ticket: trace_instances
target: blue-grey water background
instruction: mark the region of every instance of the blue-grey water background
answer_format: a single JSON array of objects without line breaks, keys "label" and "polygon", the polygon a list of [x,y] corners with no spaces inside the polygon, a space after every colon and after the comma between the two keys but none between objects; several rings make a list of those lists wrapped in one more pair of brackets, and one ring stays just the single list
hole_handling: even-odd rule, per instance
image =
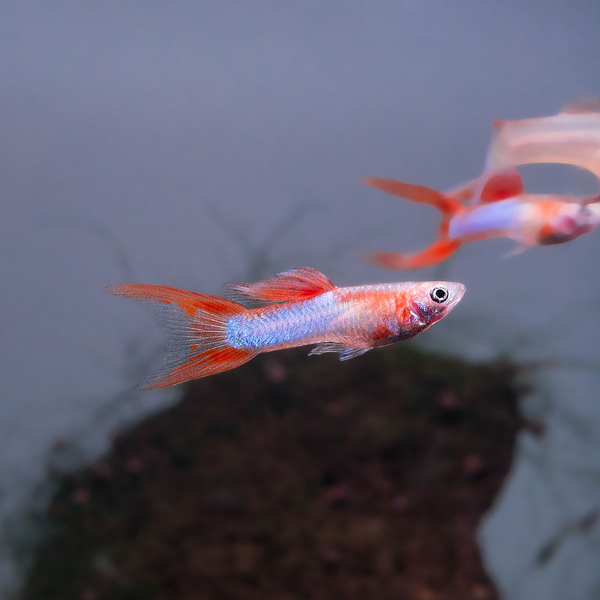
[{"label": "blue-grey water background", "polygon": [[[476,176],[483,165],[492,120],[553,114],[572,99],[599,96],[600,3],[589,1],[440,2],[141,2],[119,3],[8,2],[0,5],[0,258],[2,333],[0,340],[0,510],[5,526],[0,545],[0,588],[6,590],[19,580],[19,525],[42,479],[51,445],[76,437],[90,456],[106,448],[111,430],[174,400],[176,392],[138,394],[124,404],[118,400],[156,360],[161,337],[151,318],[137,306],[101,294],[103,285],[128,279],[216,293],[224,281],[311,264],[342,285],[444,276],[467,284],[467,296],[449,318],[421,338],[423,344],[480,360],[501,354],[520,360],[560,359],[556,366],[533,375],[535,390],[523,408],[545,419],[549,431],[542,440],[520,435],[513,470],[479,536],[489,574],[508,598],[596,598],[600,593],[600,530],[569,538],[544,569],[529,569],[536,552],[566,523],[582,517],[600,503],[600,408],[598,282],[599,232],[562,246],[538,248],[505,260],[513,243],[503,240],[468,245],[443,269],[391,273],[360,262],[365,249],[416,250],[432,240],[438,219],[434,211],[380,194],[360,184],[361,175],[392,177],[444,189]],[[522,169],[529,192],[590,193],[600,186],[591,175],[564,166],[537,166]]]}]

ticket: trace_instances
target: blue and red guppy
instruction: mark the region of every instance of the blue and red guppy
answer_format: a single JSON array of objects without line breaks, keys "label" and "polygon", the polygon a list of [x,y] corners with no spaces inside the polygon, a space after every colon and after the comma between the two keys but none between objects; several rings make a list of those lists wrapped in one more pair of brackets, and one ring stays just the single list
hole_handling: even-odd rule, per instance
[{"label": "blue and red guppy", "polygon": [[[107,292],[124,297],[147,302],[167,332],[167,349],[165,367],[141,386],[145,389],[161,388],[217,373],[240,366],[260,353],[317,343],[310,355],[339,351],[341,360],[351,359],[377,347],[386,346],[415,336],[446,316],[463,297],[466,288],[462,283],[442,282],[412,282],[344,287],[337,287],[322,273],[311,267],[301,267],[255,283],[227,284],[225,293],[230,299],[190,292],[169,287],[138,284],[120,284],[107,287]],[[237,301],[269,303],[257,308],[247,308]]]}]

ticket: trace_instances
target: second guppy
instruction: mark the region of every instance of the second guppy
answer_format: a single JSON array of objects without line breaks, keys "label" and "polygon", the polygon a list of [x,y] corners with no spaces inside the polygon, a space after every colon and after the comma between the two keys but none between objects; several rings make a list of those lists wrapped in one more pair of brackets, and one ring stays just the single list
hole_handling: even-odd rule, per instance
[{"label": "second guppy", "polygon": [[393,269],[419,268],[434,265],[448,258],[463,244],[467,242],[503,237],[515,240],[520,245],[511,254],[518,253],[534,245],[551,245],[564,243],[590,232],[600,226],[600,196],[585,198],[570,196],[531,194],[524,193],[521,177],[515,169],[506,169],[491,176],[483,189],[476,204],[466,205],[461,202],[472,197],[477,180],[450,192],[444,193],[421,186],[393,180],[368,178],[364,182],[382,191],[420,203],[436,207],[443,215],[442,223],[438,231],[438,240],[423,251],[413,254],[401,254],[386,252],[373,253],[369,258],[377,265]]},{"label": "second guppy", "polygon": [[136,300],[147,301],[167,332],[167,350],[165,367],[141,386],[145,389],[161,388],[217,373],[240,366],[260,353],[312,344],[318,344],[309,354],[340,352],[342,361],[358,356],[376,347],[386,346],[415,336],[446,316],[464,295],[465,287],[462,283],[440,282],[412,282],[344,287],[337,287],[319,271],[311,267],[301,267],[255,283],[228,284],[226,294],[235,300],[271,303],[258,308],[247,308],[233,300],[190,292],[168,287],[137,284],[121,284],[107,287],[108,292]]}]

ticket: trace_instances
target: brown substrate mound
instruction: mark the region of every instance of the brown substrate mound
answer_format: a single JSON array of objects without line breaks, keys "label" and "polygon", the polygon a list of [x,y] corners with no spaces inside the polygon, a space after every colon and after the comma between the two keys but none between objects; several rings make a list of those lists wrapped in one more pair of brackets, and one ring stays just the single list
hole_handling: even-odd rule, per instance
[{"label": "brown substrate mound", "polygon": [[266,355],[234,371],[193,383],[180,403],[118,435],[108,456],[83,471],[62,476],[48,512],[51,533],[39,548],[22,596],[25,600],[129,600],[204,599],[241,600],[346,599],[485,600],[497,597],[484,573],[474,538],[475,527],[494,499],[509,467],[518,421],[512,368],[502,364],[476,365],[417,351],[412,345],[402,345],[340,364],[334,356],[307,358],[302,351]]}]

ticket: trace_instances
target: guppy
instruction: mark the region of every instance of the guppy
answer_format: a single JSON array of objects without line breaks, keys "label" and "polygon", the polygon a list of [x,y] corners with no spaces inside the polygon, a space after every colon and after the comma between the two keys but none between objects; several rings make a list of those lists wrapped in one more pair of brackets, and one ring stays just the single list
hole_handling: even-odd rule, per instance
[{"label": "guppy", "polygon": [[437,241],[421,252],[413,254],[401,254],[385,252],[372,253],[370,260],[375,264],[392,269],[419,268],[439,263],[451,256],[463,243],[492,238],[505,237],[517,241],[520,245],[510,254],[516,254],[534,245],[549,245],[567,242],[593,230],[600,225],[600,196],[582,198],[574,196],[524,194],[521,177],[515,169],[506,169],[493,174],[484,186],[476,204],[466,205],[461,202],[472,197],[478,184],[475,180],[456,190],[444,193],[422,186],[386,179],[365,179],[364,182],[382,191],[420,203],[428,204],[437,208],[443,215]]},{"label": "guppy", "polygon": [[477,202],[480,191],[493,173],[511,167],[528,164],[541,163],[560,163],[587,169],[600,179],[600,101],[592,99],[572,103],[564,108],[559,114],[548,116],[509,121],[499,119],[494,121],[483,174],[478,179],[473,201]]},{"label": "guppy", "polygon": [[[211,375],[240,366],[260,353],[317,343],[309,355],[339,352],[342,360],[352,359],[376,347],[382,347],[416,336],[448,314],[464,295],[465,287],[462,283],[440,282],[412,282],[344,287],[337,287],[322,273],[311,267],[300,267],[255,283],[229,284],[225,286],[228,299],[181,290],[169,287],[138,284],[118,284],[105,288],[109,293],[148,303],[167,332],[166,362],[162,370],[140,385],[144,389],[160,388]],[[271,303],[257,308],[247,308],[236,301]]]}]

